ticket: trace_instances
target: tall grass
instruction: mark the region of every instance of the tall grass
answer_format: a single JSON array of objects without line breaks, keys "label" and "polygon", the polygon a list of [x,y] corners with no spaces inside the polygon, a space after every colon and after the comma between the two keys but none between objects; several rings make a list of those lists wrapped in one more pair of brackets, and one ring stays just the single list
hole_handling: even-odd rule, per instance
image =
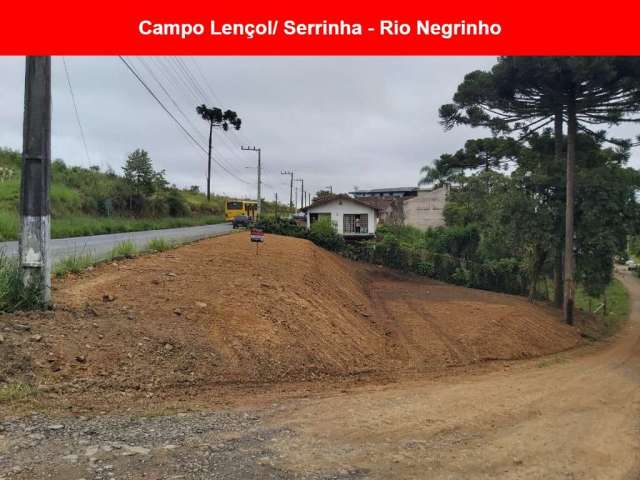
[{"label": "tall grass", "polygon": [[24,400],[31,397],[36,396],[38,392],[37,388],[31,385],[23,383],[10,383],[0,386],[0,403]]},{"label": "tall grass", "polygon": [[150,240],[146,246],[145,250],[161,252],[175,248],[176,243],[168,240],[164,238],[155,238]]},{"label": "tall grass", "polygon": [[29,287],[24,287],[20,270],[16,260],[7,256],[4,251],[0,251],[0,311],[9,312],[19,310],[27,310],[36,308],[41,306],[40,299],[40,290],[42,286],[35,284]]},{"label": "tall grass", "polygon": [[111,258],[117,259],[120,258],[132,258],[136,255],[137,249],[133,241],[129,240],[125,240],[120,242],[112,249],[111,254]]},{"label": "tall grass", "polygon": [[576,291],[576,306],[585,311],[589,311],[589,308],[596,309],[606,299],[606,316],[603,307],[597,313],[602,316],[606,335],[610,335],[616,332],[624,321],[628,316],[630,309],[629,295],[623,284],[618,279],[614,279],[607,287],[603,298],[589,297],[582,288],[578,287]]},{"label": "tall grass", "polygon": [[6,211],[0,210],[0,241],[17,240],[17,233],[19,229],[19,218],[17,213],[13,212]]},{"label": "tall grass", "polygon": [[74,252],[73,254],[57,262],[54,267],[53,272],[57,277],[61,277],[69,273],[77,274],[88,268],[96,263],[95,257],[91,253]]}]

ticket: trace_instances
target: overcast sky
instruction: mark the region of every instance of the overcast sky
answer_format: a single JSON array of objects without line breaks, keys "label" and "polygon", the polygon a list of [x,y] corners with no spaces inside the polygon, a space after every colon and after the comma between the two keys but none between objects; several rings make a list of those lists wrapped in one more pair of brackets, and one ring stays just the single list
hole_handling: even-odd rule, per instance
[{"label": "overcast sky", "polygon": [[[459,149],[466,139],[482,136],[482,131],[459,127],[446,133],[438,123],[437,107],[449,101],[466,72],[492,67],[495,57],[224,57],[142,58],[127,58],[158,96],[205,148],[209,129],[194,111],[197,102],[235,110],[244,121],[240,132],[214,133],[214,154],[240,181],[213,164],[213,191],[230,195],[255,197],[256,153],[240,151],[240,144],[262,147],[264,196],[271,200],[276,190],[282,200],[288,200],[288,180],[279,171],[294,170],[297,178],[304,178],[306,190],[314,192],[331,184],[336,192],[350,191],[357,185],[360,189],[417,185],[420,168],[443,153]],[[77,123],[61,56],[53,58],[53,124],[52,155],[71,165],[98,165],[120,171],[128,152],[140,147],[149,151],[156,169],[166,169],[168,180],[180,186],[198,185],[205,190],[206,156],[186,136],[140,84],[117,57],[67,57],[67,63],[89,152],[87,159]],[[0,57],[0,145],[21,149],[24,72],[24,57]],[[640,167],[640,152],[635,150],[630,164]],[[619,129],[619,136],[631,136],[639,132]]]}]

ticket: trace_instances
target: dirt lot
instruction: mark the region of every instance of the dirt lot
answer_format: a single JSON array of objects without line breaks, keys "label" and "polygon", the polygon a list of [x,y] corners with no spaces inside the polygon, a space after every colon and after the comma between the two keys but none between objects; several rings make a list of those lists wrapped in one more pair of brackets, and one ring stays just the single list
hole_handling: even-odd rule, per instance
[{"label": "dirt lot", "polygon": [[50,315],[2,316],[0,322],[5,331],[0,353],[5,360],[0,367],[0,380],[18,380],[39,385],[41,390],[66,394],[64,398],[89,392],[89,405],[96,390],[108,396],[118,391],[119,397],[168,398],[203,387],[360,377],[395,378],[399,372],[438,372],[487,360],[527,358],[570,349],[581,341],[578,332],[561,324],[556,310],[530,304],[522,298],[456,287],[428,280],[397,275],[387,269],[350,262],[300,239],[268,236],[258,255],[244,234],[215,238],[168,252],[104,265],[78,277],[54,283],[56,308]]},{"label": "dirt lot", "polygon": [[244,235],[233,235],[196,244],[167,253],[102,266],[79,279],[69,278],[56,284],[57,309],[48,316],[0,316],[3,379],[28,381],[40,385],[39,395],[5,407],[0,418],[0,479],[299,479],[607,479],[639,480],[640,466],[640,280],[623,275],[633,301],[631,318],[623,332],[607,342],[585,345],[576,330],[561,325],[556,312],[515,297],[464,289],[416,278],[401,277],[385,269],[351,263],[299,240],[269,236],[258,257]]}]

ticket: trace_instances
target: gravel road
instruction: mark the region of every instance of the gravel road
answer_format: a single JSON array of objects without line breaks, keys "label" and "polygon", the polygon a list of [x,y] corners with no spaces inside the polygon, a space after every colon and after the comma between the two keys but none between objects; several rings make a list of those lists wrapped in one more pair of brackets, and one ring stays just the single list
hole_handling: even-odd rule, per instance
[{"label": "gravel road", "polygon": [[[133,241],[138,248],[144,247],[151,239],[158,238],[183,242],[193,241],[226,233],[232,230],[231,224],[227,223],[191,227],[134,232],[58,239],[53,239],[51,243],[52,262],[55,262],[63,258],[80,253],[87,253],[99,258],[107,256],[115,245],[122,241],[129,240]],[[17,255],[18,247],[18,241],[0,242],[0,251],[4,250],[9,256]]]},{"label": "gravel road", "polygon": [[[266,427],[260,415],[243,412],[223,412],[185,413],[169,416],[111,416],[60,418],[50,418],[37,414],[19,419],[0,422],[0,479],[112,480],[119,479],[204,479],[343,480],[364,478],[362,472],[356,469],[324,473],[295,473],[280,469],[275,464],[283,459],[270,447],[278,439],[283,440],[295,434],[289,430]],[[268,415],[270,411],[262,411],[262,415]]]}]

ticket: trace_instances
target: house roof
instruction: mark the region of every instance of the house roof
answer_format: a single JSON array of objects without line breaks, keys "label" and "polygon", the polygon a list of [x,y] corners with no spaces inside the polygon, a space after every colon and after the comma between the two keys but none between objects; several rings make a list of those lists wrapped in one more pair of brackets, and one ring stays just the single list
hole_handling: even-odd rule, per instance
[{"label": "house roof", "polygon": [[387,208],[394,204],[398,202],[402,202],[403,198],[393,197],[383,197],[365,196],[367,197],[358,198],[359,201],[368,205],[376,210],[380,212],[384,212]]},{"label": "house roof", "polygon": [[398,187],[396,188],[380,188],[376,189],[360,190],[354,191],[349,193],[353,195],[374,194],[379,193],[406,193],[418,191],[418,187]]},{"label": "house roof", "polygon": [[361,205],[368,208],[376,210],[376,208],[370,205],[363,201],[356,199],[345,194],[338,194],[330,197],[322,198],[305,207],[300,210],[305,212],[312,208],[320,206],[331,203],[335,201],[347,201]]}]

